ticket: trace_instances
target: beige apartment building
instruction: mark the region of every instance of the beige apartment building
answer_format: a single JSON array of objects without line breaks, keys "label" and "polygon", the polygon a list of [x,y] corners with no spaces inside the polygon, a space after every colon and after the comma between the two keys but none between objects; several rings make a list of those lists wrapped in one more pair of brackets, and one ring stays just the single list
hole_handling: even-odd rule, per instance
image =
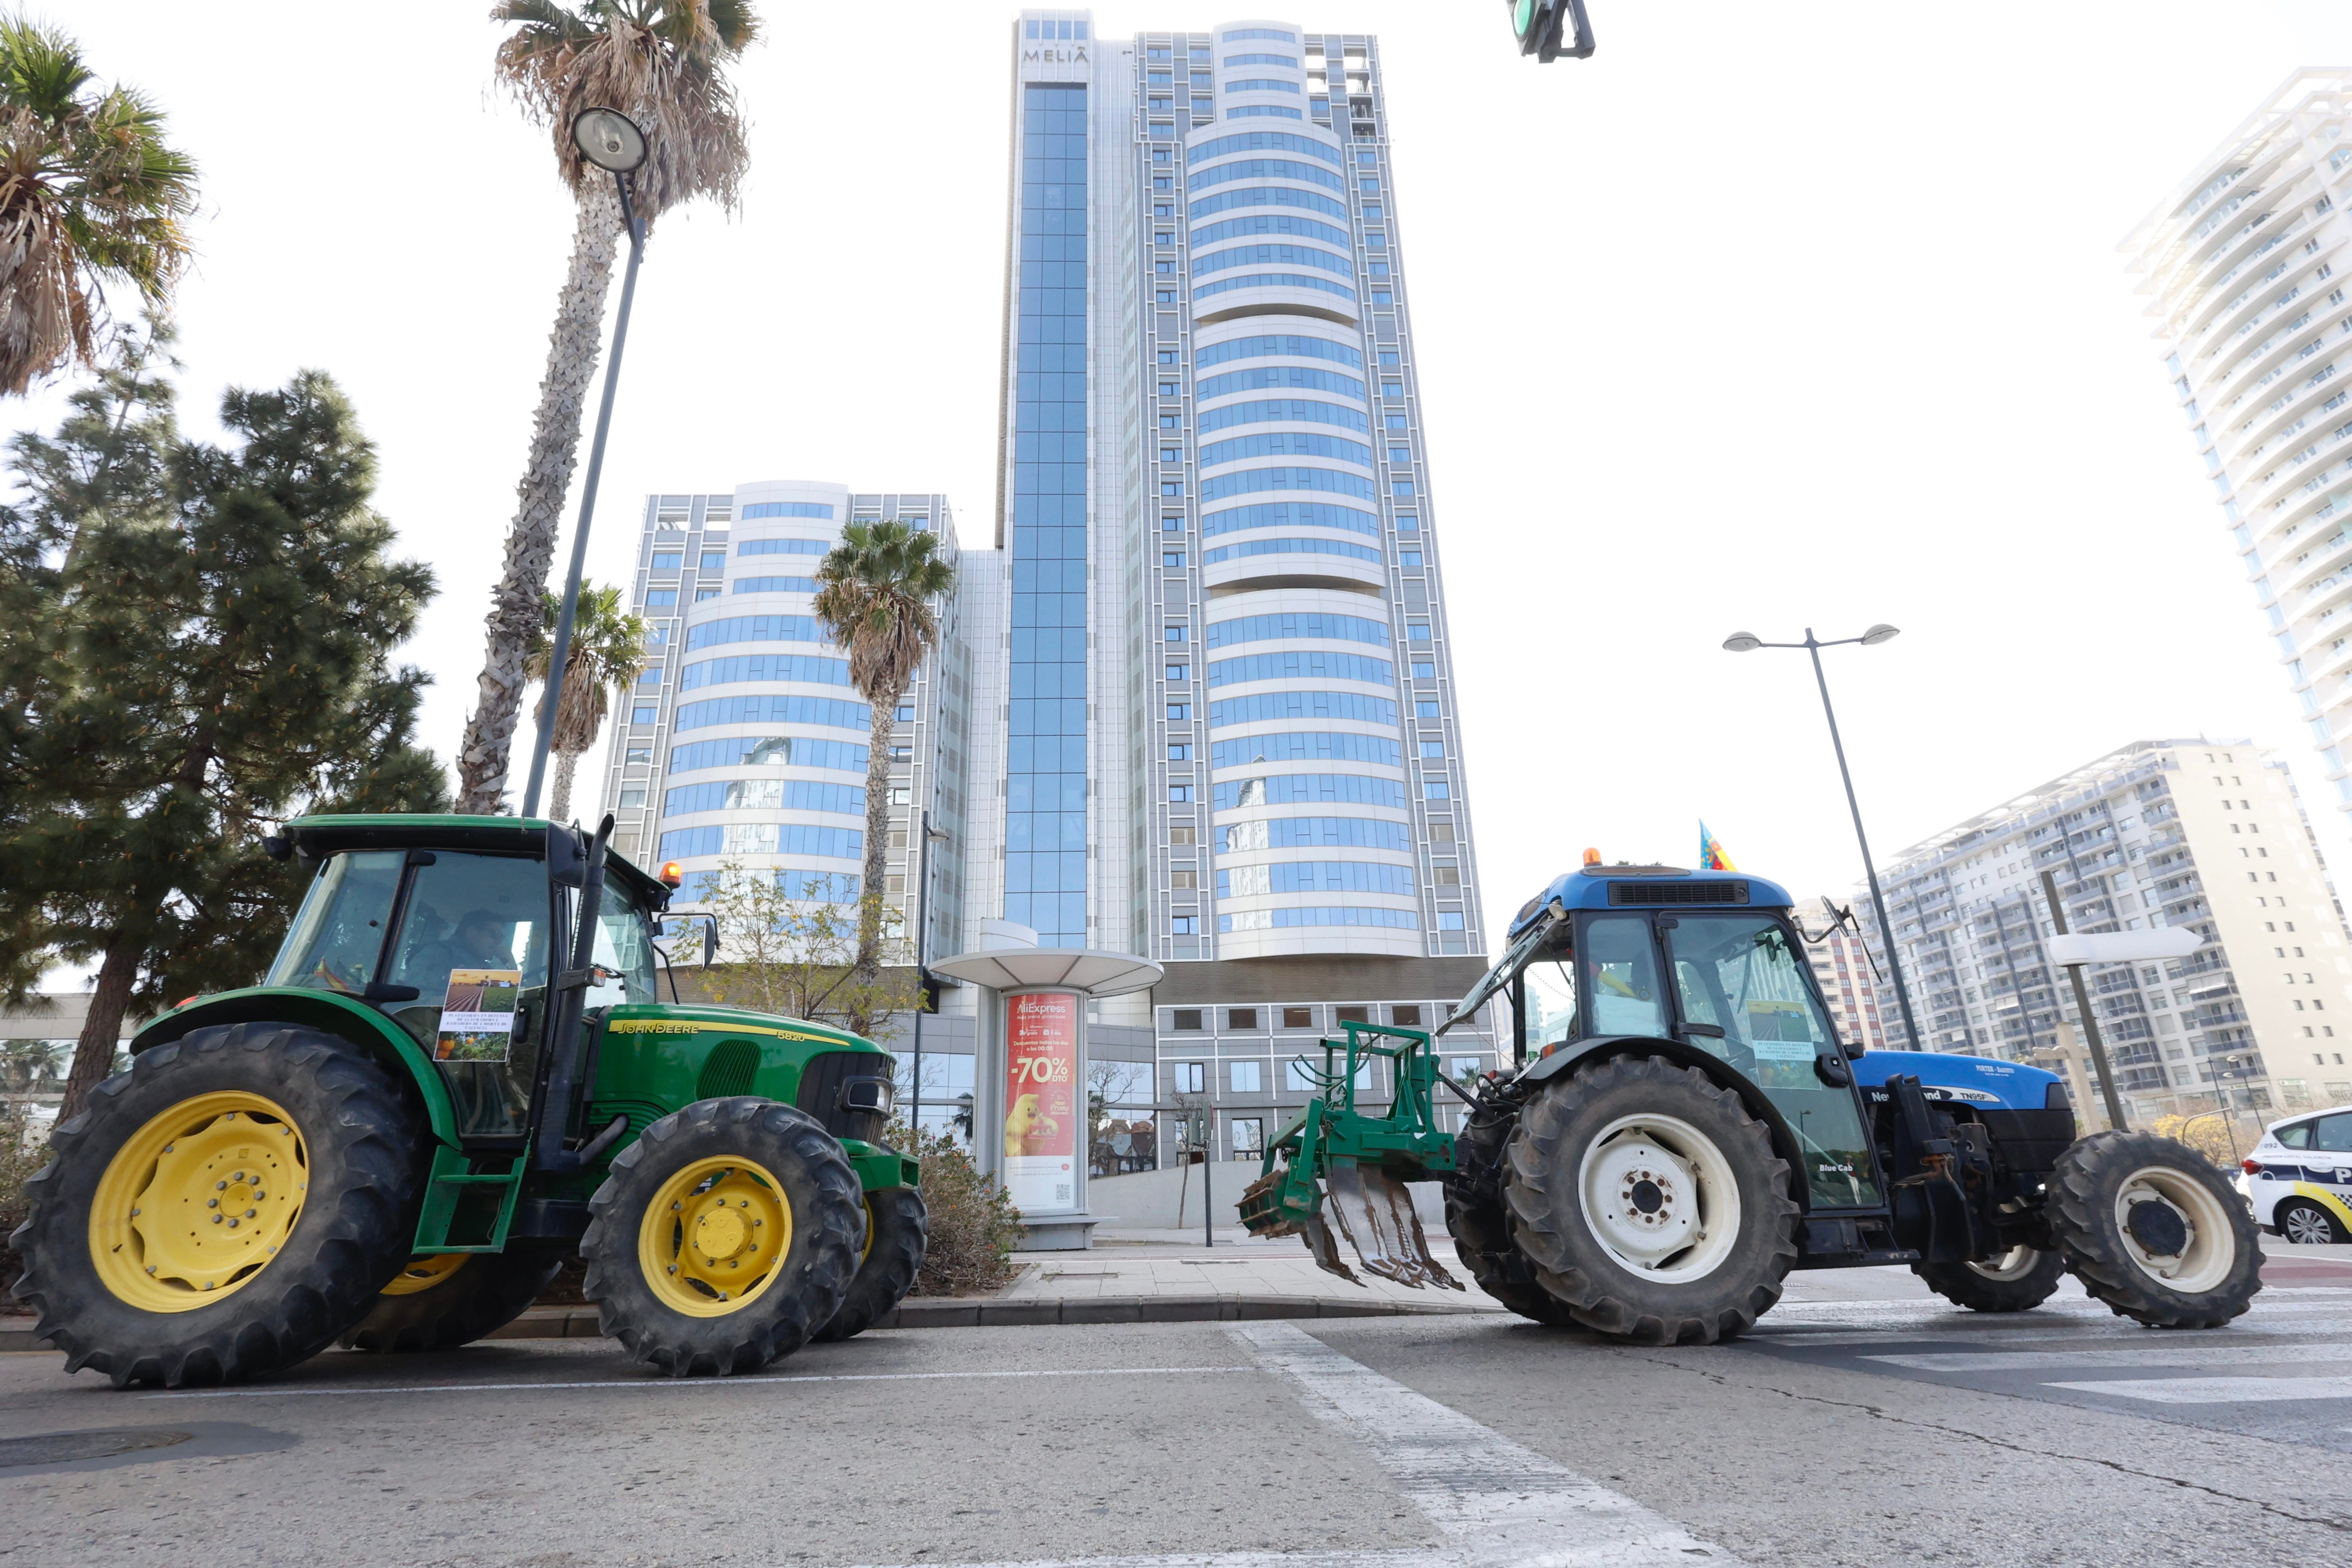
[{"label": "beige apartment building", "polygon": [[[1881,871],[1891,918],[1924,1039],[1917,1048],[1990,1055],[2059,1068],[2074,1044],[2078,1015],[2065,973],[2048,962],[2044,943],[2053,931],[2040,873],[2053,872],[2069,930],[2096,931],[2189,925],[2205,942],[2184,960],[2086,967],[2084,982],[2128,1107],[2136,1120],[2224,1109],[2279,1112],[2352,1100],[2352,939],[2285,763],[2240,739],[2137,741],[1906,849]],[[1879,934],[1866,893],[1854,900],[1874,951]],[[1891,1045],[1905,1039],[1898,1008],[1883,1026]]]}]

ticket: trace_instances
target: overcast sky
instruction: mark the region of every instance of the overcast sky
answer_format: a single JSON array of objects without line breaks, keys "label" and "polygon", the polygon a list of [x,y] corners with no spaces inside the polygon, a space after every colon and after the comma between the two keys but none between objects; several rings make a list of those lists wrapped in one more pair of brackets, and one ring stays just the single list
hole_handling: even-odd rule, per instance
[{"label": "overcast sky", "polygon": [[[1275,16],[1381,36],[1395,150],[1397,228],[1421,364],[1437,541],[1451,608],[1473,816],[1491,922],[1594,845],[1609,858],[1691,864],[1703,816],[1741,866],[1810,892],[1850,888],[1862,869],[1803,656],[1717,650],[1734,628],[1779,639],[1899,625],[1896,642],[1832,654],[1832,678],[1872,840],[1881,858],[2137,737],[2246,735],[2285,754],[2337,870],[2352,847],[2172,399],[2117,242],[2294,68],[2352,59],[2352,12],[2337,0],[1989,2],[1966,7],[1811,0],[1591,0],[1600,54],[1545,68],[1516,57],[1494,0],[1335,0]],[[179,294],[188,424],[205,430],[221,389],[323,367],[345,385],[383,456],[380,505],[443,587],[408,657],[435,674],[423,739],[449,756],[467,714],[572,226],[546,137],[490,87],[488,4],[233,4],[115,0],[58,10],[100,74],[153,94],[205,175],[197,262]],[[968,542],[991,541],[1013,8],[978,0],[788,5],[764,3],[769,37],[738,69],[754,158],[739,217],[687,208],[661,223],[645,263],[590,574],[624,578],[642,495],[793,477],[950,495]],[[1171,2],[1097,9],[1100,35],[1217,24],[1238,12]],[[56,390],[5,411],[12,426],[54,422]]]}]

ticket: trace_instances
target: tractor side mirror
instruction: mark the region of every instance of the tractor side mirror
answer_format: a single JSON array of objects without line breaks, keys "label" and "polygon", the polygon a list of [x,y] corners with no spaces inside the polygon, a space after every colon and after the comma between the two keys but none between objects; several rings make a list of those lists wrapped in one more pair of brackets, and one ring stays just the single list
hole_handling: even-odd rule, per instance
[{"label": "tractor side mirror", "polygon": [[705,967],[709,966],[718,953],[719,941],[715,918],[709,918],[703,921],[702,963]]}]

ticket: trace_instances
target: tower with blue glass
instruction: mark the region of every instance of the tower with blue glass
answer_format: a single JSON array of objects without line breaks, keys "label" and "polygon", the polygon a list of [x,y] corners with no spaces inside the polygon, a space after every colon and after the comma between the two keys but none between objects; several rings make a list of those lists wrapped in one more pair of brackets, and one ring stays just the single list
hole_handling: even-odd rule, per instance
[{"label": "tower with blue glass", "polygon": [[[1477,977],[1486,951],[1463,773],[1436,510],[1427,468],[1377,39],[1266,18],[1104,40],[1084,10],[1028,10],[1014,22],[1012,162],[996,569],[968,552],[974,669],[973,795],[997,788],[1002,813],[974,818],[968,911],[1032,926],[1045,944],[1126,950],[1165,963],[1168,978],[1147,998],[1103,1003],[1101,1040],[1130,1028],[1156,1068],[1109,1099],[1209,1107],[1219,1152],[1242,1156],[1307,1089],[1286,1066],[1301,1042],[1349,1018],[1426,1026]],[[1464,1068],[1493,1048],[1455,1030]]]}]

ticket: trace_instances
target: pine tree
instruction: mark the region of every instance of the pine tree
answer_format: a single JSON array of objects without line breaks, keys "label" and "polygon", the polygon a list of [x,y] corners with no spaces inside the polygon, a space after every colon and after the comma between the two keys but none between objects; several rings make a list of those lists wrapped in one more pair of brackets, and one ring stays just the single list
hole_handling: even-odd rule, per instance
[{"label": "pine tree", "polygon": [[0,526],[0,994],[18,1000],[52,963],[100,963],[89,1018],[66,1086],[68,1117],[110,1066],[122,1017],[260,976],[300,889],[297,875],[261,854],[259,839],[284,817],[319,809],[435,810],[446,797],[439,765],[411,740],[424,673],[389,661],[435,589],[427,567],[386,557],[393,528],[370,507],[375,458],[341,393],[325,374],[306,370],[278,391],[229,390],[221,407],[229,447],[184,440],[175,429],[167,333],[130,337],[53,437],[20,436],[11,448],[27,502]]}]

